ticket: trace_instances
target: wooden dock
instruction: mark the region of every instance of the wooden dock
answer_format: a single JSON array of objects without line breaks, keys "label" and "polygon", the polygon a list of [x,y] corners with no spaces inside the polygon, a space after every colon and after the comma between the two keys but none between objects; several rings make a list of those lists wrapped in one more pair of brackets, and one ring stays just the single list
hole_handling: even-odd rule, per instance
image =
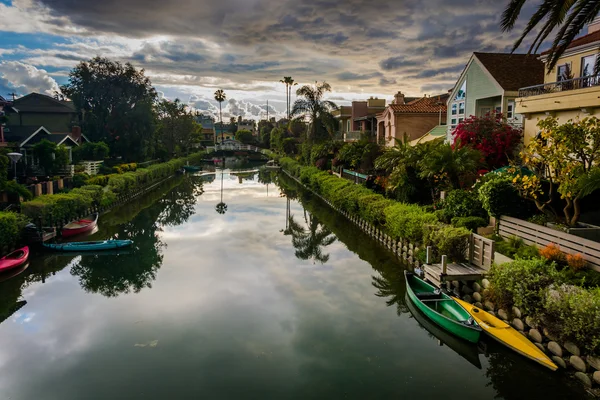
[{"label": "wooden dock", "polygon": [[451,263],[446,265],[446,272],[444,275],[443,271],[442,264],[436,264],[424,265],[425,274],[425,278],[437,286],[440,287],[443,282],[452,281],[474,281],[482,279],[487,272],[487,270],[470,263]]}]

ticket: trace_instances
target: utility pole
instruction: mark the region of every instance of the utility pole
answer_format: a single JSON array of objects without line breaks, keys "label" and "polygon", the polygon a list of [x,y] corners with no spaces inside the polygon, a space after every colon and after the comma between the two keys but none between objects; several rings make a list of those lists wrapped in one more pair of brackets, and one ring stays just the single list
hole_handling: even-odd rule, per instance
[{"label": "utility pole", "polygon": [[12,93],[8,93],[8,95],[12,96],[12,101],[14,102],[16,98],[16,97],[18,94],[13,92]]},{"label": "utility pole", "polygon": [[269,122],[269,103],[267,99],[267,122]]}]

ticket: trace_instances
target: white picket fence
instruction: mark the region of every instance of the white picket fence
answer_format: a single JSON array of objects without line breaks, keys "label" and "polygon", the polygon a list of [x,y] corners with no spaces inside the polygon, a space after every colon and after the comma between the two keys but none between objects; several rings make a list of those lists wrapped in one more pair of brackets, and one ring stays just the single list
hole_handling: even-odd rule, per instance
[{"label": "white picket fence", "polygon": [[103,161],[83,161],[79,164],[84,166],[84,172],[91,176],[96,175],[97,175],[103,163]]}]

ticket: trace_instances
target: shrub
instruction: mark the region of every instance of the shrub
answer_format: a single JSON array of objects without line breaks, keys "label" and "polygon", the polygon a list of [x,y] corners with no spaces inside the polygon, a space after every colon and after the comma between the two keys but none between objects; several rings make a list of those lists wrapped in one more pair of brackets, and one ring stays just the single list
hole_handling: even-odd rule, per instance
[{"label": "shrub", "polygon": [[78,188],[85,185],[87,180],[91,178],[90,177],[87,173],[78,173],[73,176],[73,187]]},{"label": "shrub", "polygon": [[527,221],[538,225],[545,226],[547,222],[552,222],[548,215],[544,214],[537,214],[528,218]]},{"label": "shrub", "polygon": [[407,240],[415,244],[421,243],[423,239],[424,226],[435,224],[437,220],[436,216],[432,213],[424,213],[420,206],[400,203],[397,203],[384,210],[386,221],[386,225],[390,234],[394,237]]},{"label": "shrub", "polygon": [[551,243],[539,251],[540,256],[551,262],[564,263],[565,261],[565,254],[561,251],[559,246],[553,243]]},{"label": "shrub", "polygon": [[452,218],[451,216],[446,210],[442,209],[438,209],[433,212],[436,217],[438,221],[443,223],[448,224],[450,223]]},{"label": "shrub", "polygon": [[534,246],[524,245],[520,247],[519,247],[515,253],[515,257],[521,259],[530,259],[539,258],[539,250]]},{"label": "shrub", "polygon": [[467,229],[463,227],[456,227],[439,224],[433,224],[425,228],[425,233],[424,244],[433,246],[435,259],[439,261],[442,255],[448,256],[450,262],[461,262],[466,259],[469,243],[469,239],[471,232]]},{"label": "shrub", "polygon": [[490,292],[493,301],[499,306],[505,308],[515,305],[527,314],[536,314],[543,309],[543,301],[550,285],[559,281],[560,277],[556,269],[554,264],[545,262],[545,260],[539,258],[530,260],[516,260],[512,262],[499,265],[494,264],[490,270],[489,279],[491,283]]},{"label": "shrub", "polygon": [[577,271],[584,269],[587,265],[586,261],[581,254],[578,253],[573,255],[571,254],[567,254],[566,256],[566,260],[567,264],[572,270]]},{"label": "shrub", "polygon": [[70,193],[77,194],[77,193],[81,194],[85,196],[90,196],[94,205],[100,205],[103,195],[103,188],[98,185],[87,185],[80,188],[73,189]]},{"label": "shrub", "polygon": [[570,284],[578,286],[585,288],[596,288],[600,287],[600,273],[594,270],[586,269],[575,271],[570,268],[566,268],[559,272],[562,278],[561,281]]},{"label": "shrub", "polygon": [[476,232],[478,227],[486,227],[488,223],[486,219],[479,217],[455,217],[451,219],[452,226],[457,227],[463,227],[469,230],[469,231]]},{"label": "shrub", "polygon": [[596,353],[600,345],[600,319],[598,315],[600,308],[600,288],[588,290],[570,285],[555,286],[549,290],[544,299],[545,315],[547,329],[562,341],[572,341],[585,351],[591,354]]},{"label": "shrub", "polygon": [[530,213],[531,206],[527,201],[520,196],[518,190],[512,185],[512,180],[508,175],[490,174],[491,178],[482,184],[478,190],[478,197],[484,209],[492,216],[498,218],[503,215],[521,218],[526,218]]},{"label": "shrub", "polygon": [[10,250],[15,247],[20,240],[22,231],[24,227],[29,221],[27,217],[21,214],[10,212],[0,212],[0,251],[5,250]]},{"label": "shrub", "polygon": [[325,170],[327,169],[328,159],[326,158],[320,158],[315,162],[315,166],[320,170]]},{"label": "shrub", "polygon": [[92,185],[107,186],[109,180],[112,175],[96,175],[96,176],[89,178],[86,183],[89,185]]},{"label": "shrub", "polygon": [[458,189],[460,190],[454,190],[448,193],[442,205],[445,212],[452,217],[465,217],[474,216],[488,219],[488,213],[483,209],[482,205],[477,196],[474,192]]}]

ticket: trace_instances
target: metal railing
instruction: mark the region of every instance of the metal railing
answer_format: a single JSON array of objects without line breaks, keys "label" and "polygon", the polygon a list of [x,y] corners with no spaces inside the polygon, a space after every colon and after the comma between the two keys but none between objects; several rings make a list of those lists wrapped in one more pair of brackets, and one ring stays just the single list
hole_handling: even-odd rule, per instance
[{"label": "metal railing", "polygon": [[589,76],[543,84],[526,87],[519,89],[519,97],[528,97],[551,93],[574,90],[596,86],[600,86],[600,74],[595,76]]},{"label": "metal railing", "polygon": [[256,146],[239,144],[228,144],[222,145],[218,144],[214,146],[210,146],[206,148],[207,152],[220,151],[222,150],[227,151],[248,151],[266,154],[267,150],[260,148]]},{"label": "metal railing", "polygon": [[347,141],[354,141],[361,140],[363,137],[371,139],[373,136],[373,132],[369,130],[370,131],[364,130],[366,131],[349,131],[344,133],[344,140]]}]

